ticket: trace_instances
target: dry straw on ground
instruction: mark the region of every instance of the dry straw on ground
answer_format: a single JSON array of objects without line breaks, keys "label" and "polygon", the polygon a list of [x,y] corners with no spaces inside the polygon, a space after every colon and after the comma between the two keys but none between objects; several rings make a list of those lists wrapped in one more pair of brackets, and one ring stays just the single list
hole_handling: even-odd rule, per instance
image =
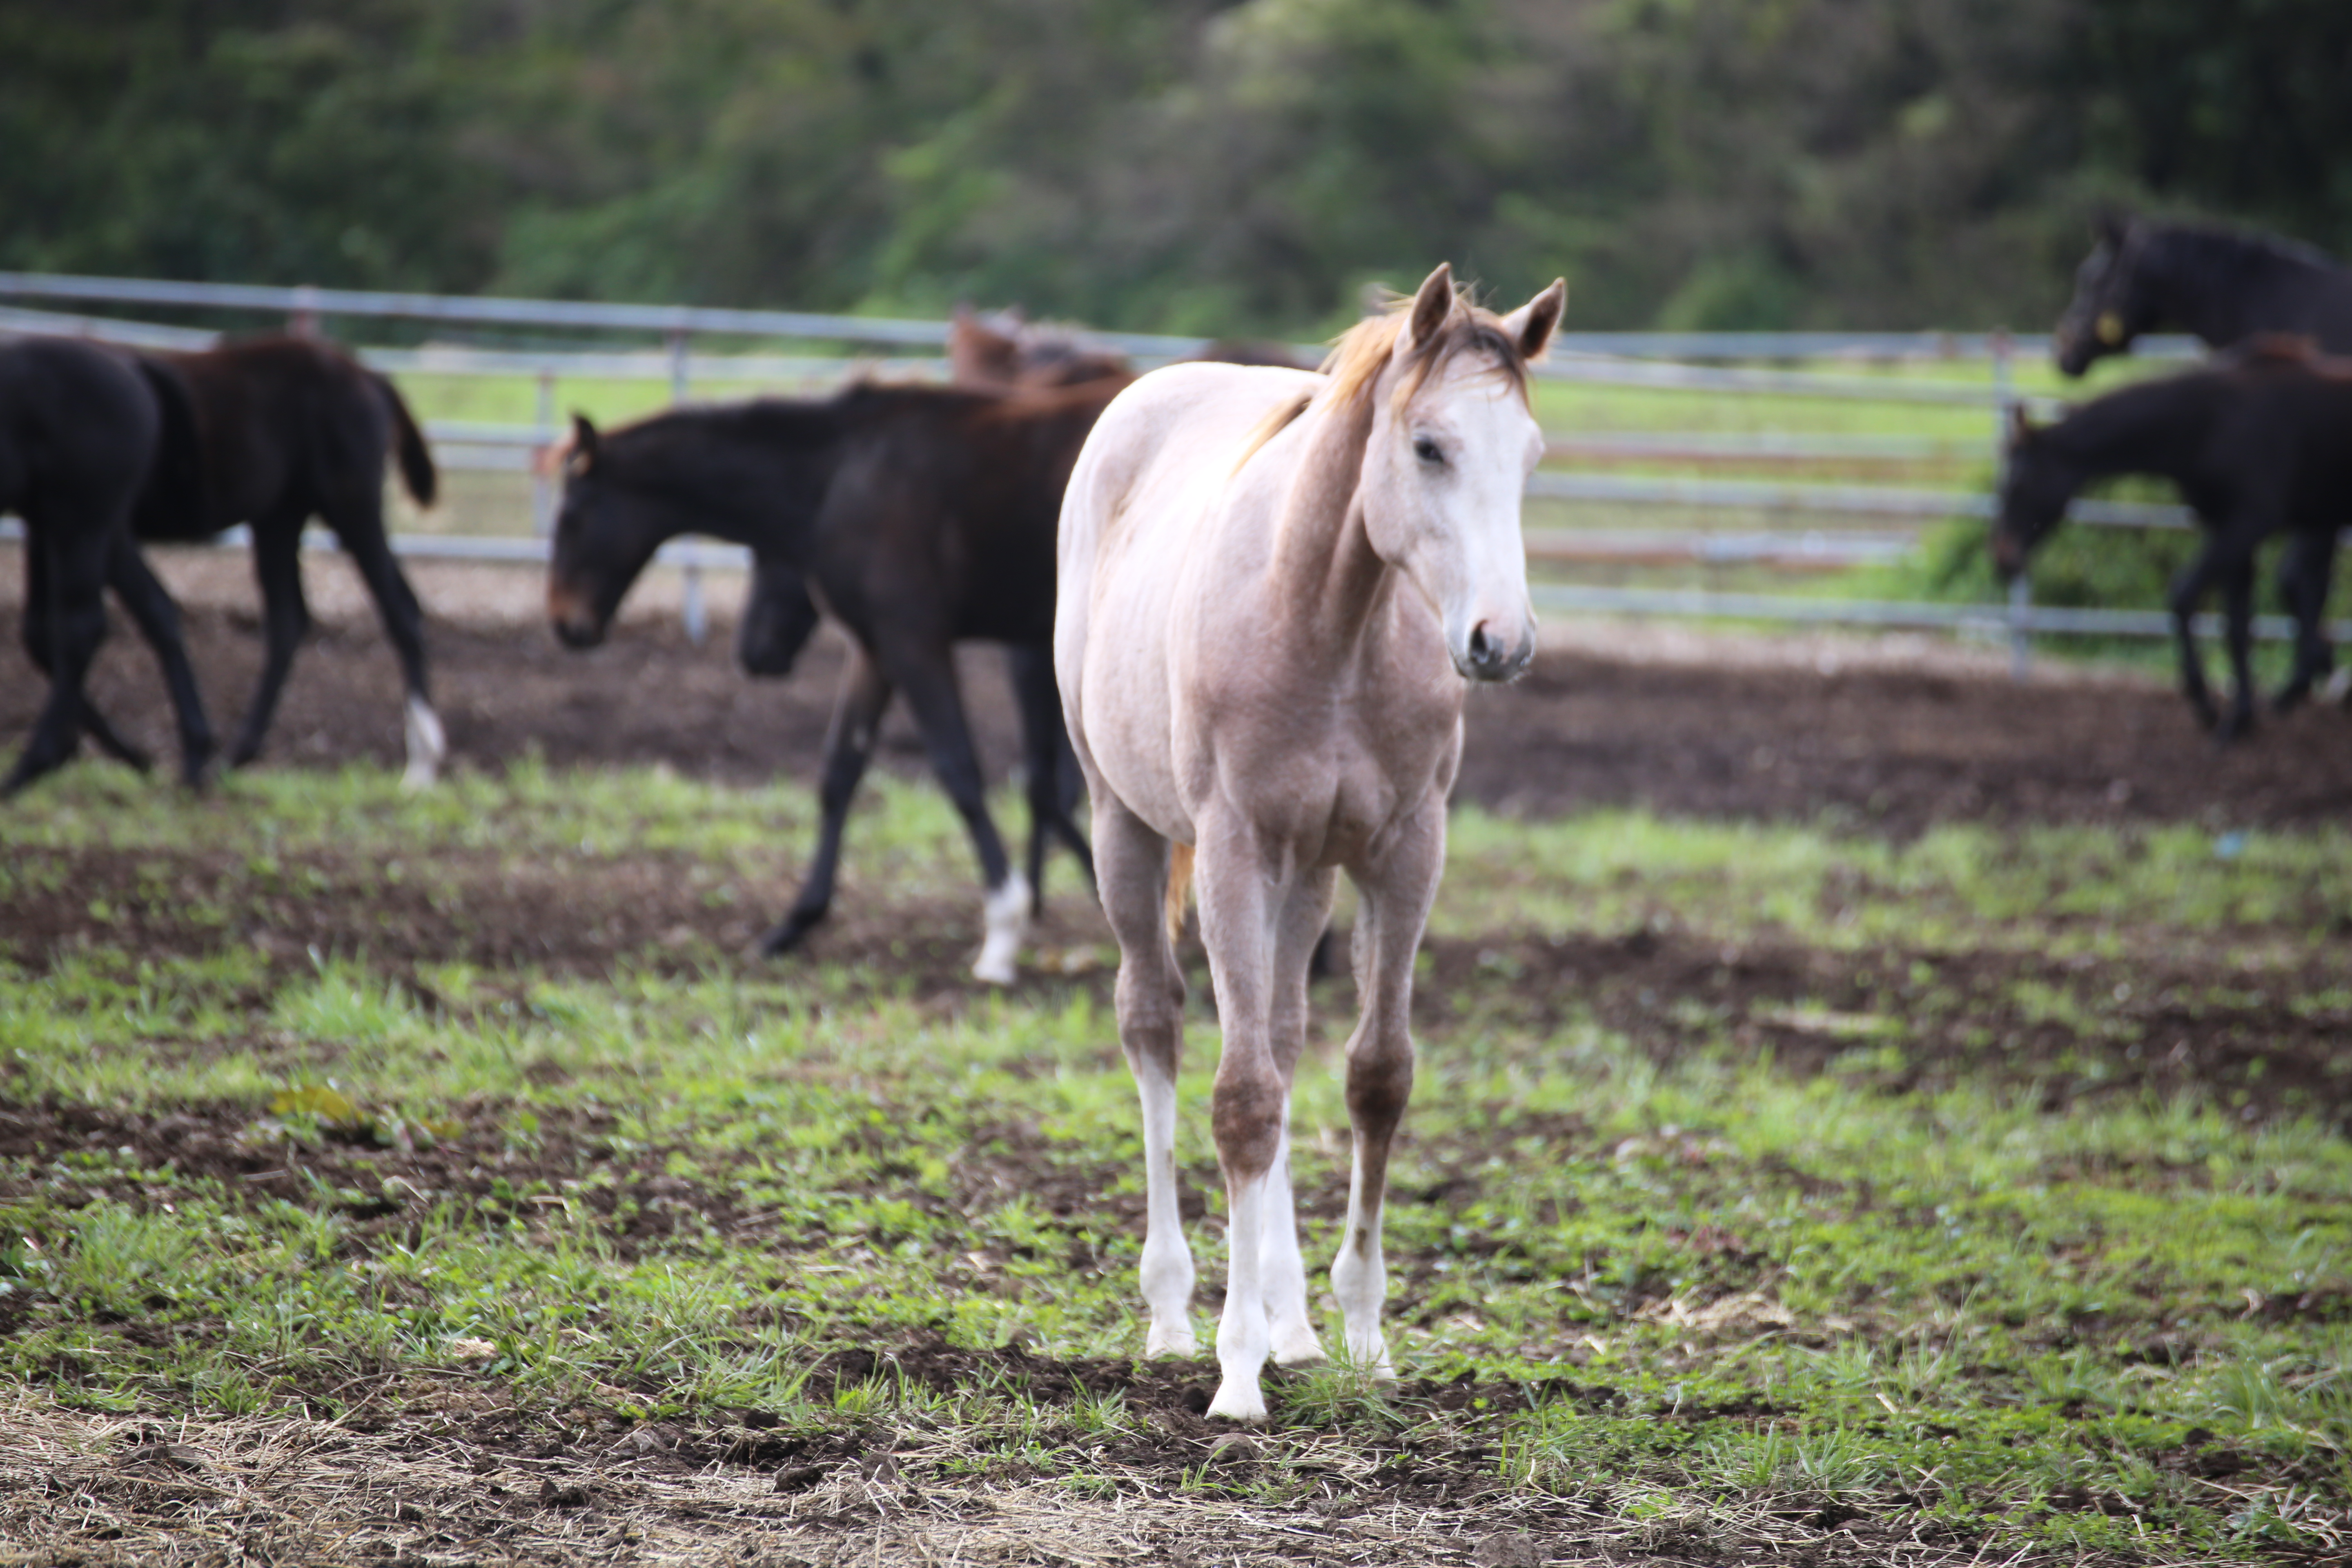
[{"label": "dry straw on ground", "polygon": [[[1255,1455],[1222,1464],[1202,1441],[1202,1467],[1181,1477],[1103,1466],[1068,1481],[946,1479],[975,1457],[931,1437],[877,1460],[839,1463],[816,1480],[740,1467],[686,1468],[667,1455],[661,1427],[585,1435],[559,1458],[535,1459],[469,1443],[456,1420],[421,1413],[369,1433],[334,1423],[276,1416],[166,1421],[70,1410],[19,1394],[0,1410],[0,1566],[359,1564],[712,1564],[853,1568],[866,1564],[1318,1564],[1366,1568],[1427,1563],[1770,1563],[1817,1568],[1864,1563],[1928,1568],[2025,1561],[2025,1556],[1926,1542],[1859,1522],[1825,1530],[1774,1511],[1652,1500],[1637,1520],[1604,1483],[1582,1499],[1501,1490],[1433,1509],[1379,1500],[1367,1458],[1339,1437],[1282,1434],[1255,1439]],[[1312,1474],[1307,1494],[1278,1504],[1185,1491],[1186,1481],[1234,1464]]]}]

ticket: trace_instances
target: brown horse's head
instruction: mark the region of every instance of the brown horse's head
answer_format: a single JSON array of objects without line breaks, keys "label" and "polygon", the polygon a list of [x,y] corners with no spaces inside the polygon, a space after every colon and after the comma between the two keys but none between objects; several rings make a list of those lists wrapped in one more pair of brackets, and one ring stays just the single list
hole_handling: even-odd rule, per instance
[{"label": "brown horse's head", "polygon": [[677,531],[664,510],[625,480],[598,431],[584,415],[575,414],[570,439],[553,453],[562,468],[563,488],[551,545],[548,595],[550,624],[567,647],[584,649],[600,644],[624,595],[665,539]]},{"label": "brown horse's head", "polygon": [[2022,573],[2029,554],[2062,519],[2080,482],[2068,465],[2061,460],[2042,429],[2034,426],[2022,408],[2012,408],[1996,519],[1988,542],[1996,573],[2005,584]]}]

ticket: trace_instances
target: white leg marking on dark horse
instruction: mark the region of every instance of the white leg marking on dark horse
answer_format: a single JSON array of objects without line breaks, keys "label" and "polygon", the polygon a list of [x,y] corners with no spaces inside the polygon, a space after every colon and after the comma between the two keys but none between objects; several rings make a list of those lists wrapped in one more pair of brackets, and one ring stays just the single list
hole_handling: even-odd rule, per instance
[{"label": "white leg marking on dark horse", "polygon": [[1009,985],[1017,978],[1017,958],[1030,925],[1031,891],[1025,878],[1018,869],[1009,870],[1003,882],[988,893],[983,905],[985,941],[971,973],[986,984]]},{"label": "white leg marking on dark horse", "polygon": [[446,755],[446,733],[436,711],[422,697],[412,694],[406,700],[404,707],[404,733],[406,765],[402,779],[403,788],[413,790],[427,789],[436,782],[440,766]]}]

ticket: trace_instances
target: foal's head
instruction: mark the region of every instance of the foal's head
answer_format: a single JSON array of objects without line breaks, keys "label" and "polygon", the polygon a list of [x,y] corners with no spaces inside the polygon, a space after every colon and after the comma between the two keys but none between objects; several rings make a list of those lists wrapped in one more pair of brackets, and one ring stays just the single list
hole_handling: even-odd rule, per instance
[{"label": "foal's head", "polygon": [[1440,617],[1452,662],[1465,678],[1480,681],[1510,680],[1524,670],[1535,649],[1535,626],[1519,525],[1522,488],[1544,451],[1542,437],[1529,405],[1527,364],[1546,352],[1564,306],[1567,285],[1560,279],[1507,318],[1477,308],[1457,294],[1447,265],[1440,265],[1408,303],[1350,330],[1326,363],[1332,407],[1370,398],[1372,419],[1359,489],[1372,548],[1418,585]]},{"label": "foal's head", "polygon": [[2011,411],[1997,514],[1989,542],[1997,574],[2006,583],[2023,570],[2029,553],[2059,523],[2078,486],[2078,477],[2056,452],[2044,431],[2033,425],[2021,407]]},{"label": "foal's head", "polygon": [[2116,215],[2106,215],[2095,226],[2094,248],[2078,267],[2074,294],[2053,332],[2053,359],[2063,374],[2079,377],[2100,357],[2127,352],[2135,338],[2159,326],[2163,305],[2147,255],[2149,232],[2145,225]]},{"label": "foal's head", "polygon": [[584,416],[576,415],[569,440],[556,454],[562,465],[563,489],[552,539],[548,592],[549,616],[558,637],[571,647],[584,648],[600,644],[624,595],[664,541],[677,531],[657,505],[614,478],[603,437]]}]

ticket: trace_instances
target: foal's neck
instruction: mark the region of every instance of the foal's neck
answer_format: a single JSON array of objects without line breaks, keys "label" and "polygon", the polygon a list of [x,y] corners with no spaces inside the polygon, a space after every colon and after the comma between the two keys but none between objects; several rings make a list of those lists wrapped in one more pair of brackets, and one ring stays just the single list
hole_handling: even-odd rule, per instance
[{"label": "foal's neck", "polygon": [[1345,408],[1309,411],[1299,432],[1304,447],[1276,514],[1274,547],[1268,565],[1269,584],[1286,612],[1282,624],[1297,628],[1307,653],[1338,660],[1353,651],[1391,585],[1392,568],[1373,550],[1366,528],[1360,486],[1365,450],[1373,425],[1375,385]]}]

